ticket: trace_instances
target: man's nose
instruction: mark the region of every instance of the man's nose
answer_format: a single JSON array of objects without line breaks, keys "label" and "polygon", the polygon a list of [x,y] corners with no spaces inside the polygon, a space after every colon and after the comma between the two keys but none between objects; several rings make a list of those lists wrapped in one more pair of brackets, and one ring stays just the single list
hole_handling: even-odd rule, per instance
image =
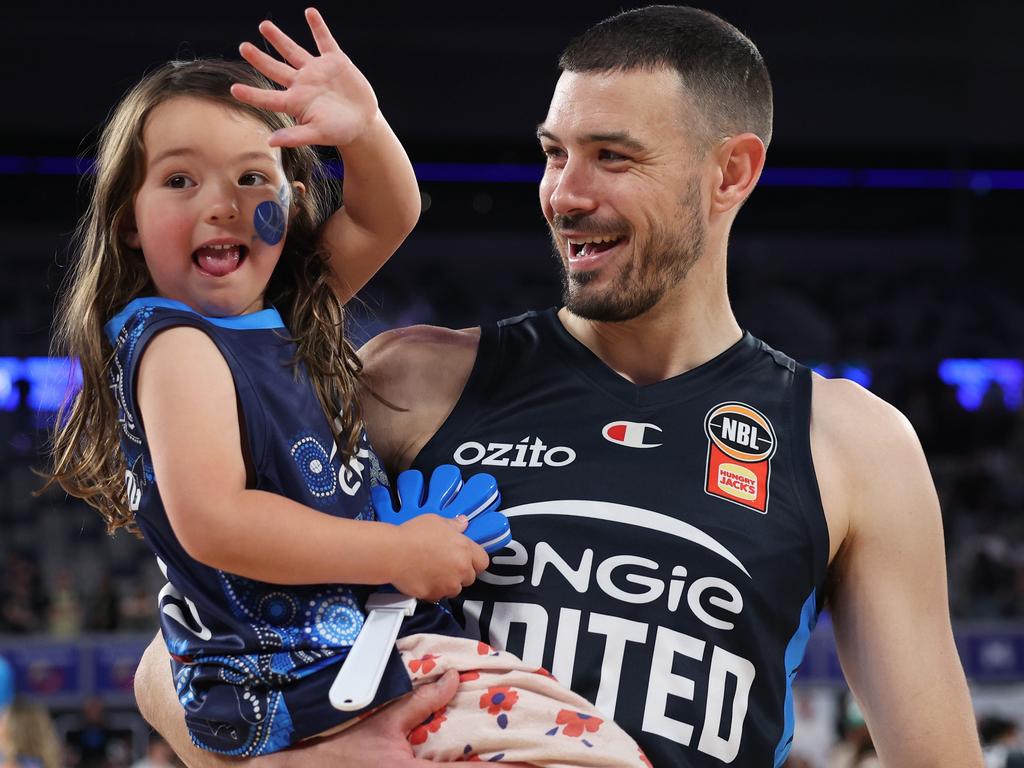
[{"label": "man's nose", "polygon": [[559,171],[550,195],[550,204],[555,214],[571,215],[592,211],[597,207],[596,193],[592,171],[585,163],[569,161]]}]

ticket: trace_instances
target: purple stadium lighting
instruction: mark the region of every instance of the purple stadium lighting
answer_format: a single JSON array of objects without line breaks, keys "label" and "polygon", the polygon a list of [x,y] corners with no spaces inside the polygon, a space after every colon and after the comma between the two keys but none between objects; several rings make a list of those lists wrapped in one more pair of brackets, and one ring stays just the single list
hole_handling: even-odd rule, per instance
[{"label": "purple stadium lighting", "polygon": [[978,359],[960,358],[943,360],[938,367],[939,378],[945,383],[957,387],[957,399],[966,410],[974,411],[980,407],[985,396],[991,386],[999,386],[1002,391],[1004,403],[1007,409],[1016,410],[1021,408],[1024,397],[1024,361],[1017,359]]}]

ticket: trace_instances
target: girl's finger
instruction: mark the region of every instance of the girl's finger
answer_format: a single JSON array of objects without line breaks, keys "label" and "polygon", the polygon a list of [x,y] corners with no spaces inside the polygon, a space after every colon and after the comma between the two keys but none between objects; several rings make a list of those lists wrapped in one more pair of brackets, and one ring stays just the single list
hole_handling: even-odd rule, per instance
[{"label": "girl's finger", "polygon": [[293,68],[269,55],[249,42],[243,42],[239,49],[241,56],[256,69],[264,75],[282,86],[289,87],[294,79],[295,72]]},{"label": "girl's finger", "polygon": [[324,19],[317,9],[313,8],[308,8],[305,13],[306,19],[320,53],[323,54],[331,52],[341,52],[341,49],[331,33]]},{"label": "girl's finger", "polygon": [[312,55],[294,41],[271,21],[265,20],[259,24],[259,31],[281,56],[293,67],[298,69],[313,59]]},{"label": "girl's finger", "polygon": [[231,86],[231,93],[238,100],[249,105],[278,112],[287,112],[286,104],[287,94],[281,91],[257,88],[237,83]]},{"label": "girl's finger", "polygon": [[297,125],[275,131],[270,137],[268,142],[271,147],[294,147],[320,144],[318,132],[310,126],[304,125]]}]

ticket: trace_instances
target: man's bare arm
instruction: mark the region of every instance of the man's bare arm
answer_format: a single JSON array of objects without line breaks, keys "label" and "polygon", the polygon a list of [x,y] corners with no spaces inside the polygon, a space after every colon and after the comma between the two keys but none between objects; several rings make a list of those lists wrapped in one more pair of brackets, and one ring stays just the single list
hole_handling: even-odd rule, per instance
[{"label": "man's bare arm", "polygon": [[880,758],[885,765],[928,768],[982,766],[982,759],[967,685],[954,643],[949,614],[940,508],[925,458],[910,423],[896,410],[850,382],[815,379],[812,422],[812,445],[822,485],[823,501],[831,522],[841,520],[846,534],[831,565],[831,602],[838,649],[845,675],[862,708]]}]

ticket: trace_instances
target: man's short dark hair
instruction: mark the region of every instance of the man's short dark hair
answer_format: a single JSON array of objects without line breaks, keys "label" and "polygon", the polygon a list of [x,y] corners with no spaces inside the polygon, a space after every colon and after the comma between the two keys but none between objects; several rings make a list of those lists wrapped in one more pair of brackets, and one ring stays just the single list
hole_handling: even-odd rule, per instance
[{"label": "man's short dark hair", "polygon": [[593,26],[571,42],[559,59],[561,70],[575,73],[647,70],[669,67],[678,71],[685,92],[691,97],[703,124],[696,126],[705,144],[726,137],[749,131],[757,135],[768,146],[772,131],[772,90],[769,76],[762,57],[753,42],[729,23],[709,12],[689,7],[657,5],[620,13]]}]

